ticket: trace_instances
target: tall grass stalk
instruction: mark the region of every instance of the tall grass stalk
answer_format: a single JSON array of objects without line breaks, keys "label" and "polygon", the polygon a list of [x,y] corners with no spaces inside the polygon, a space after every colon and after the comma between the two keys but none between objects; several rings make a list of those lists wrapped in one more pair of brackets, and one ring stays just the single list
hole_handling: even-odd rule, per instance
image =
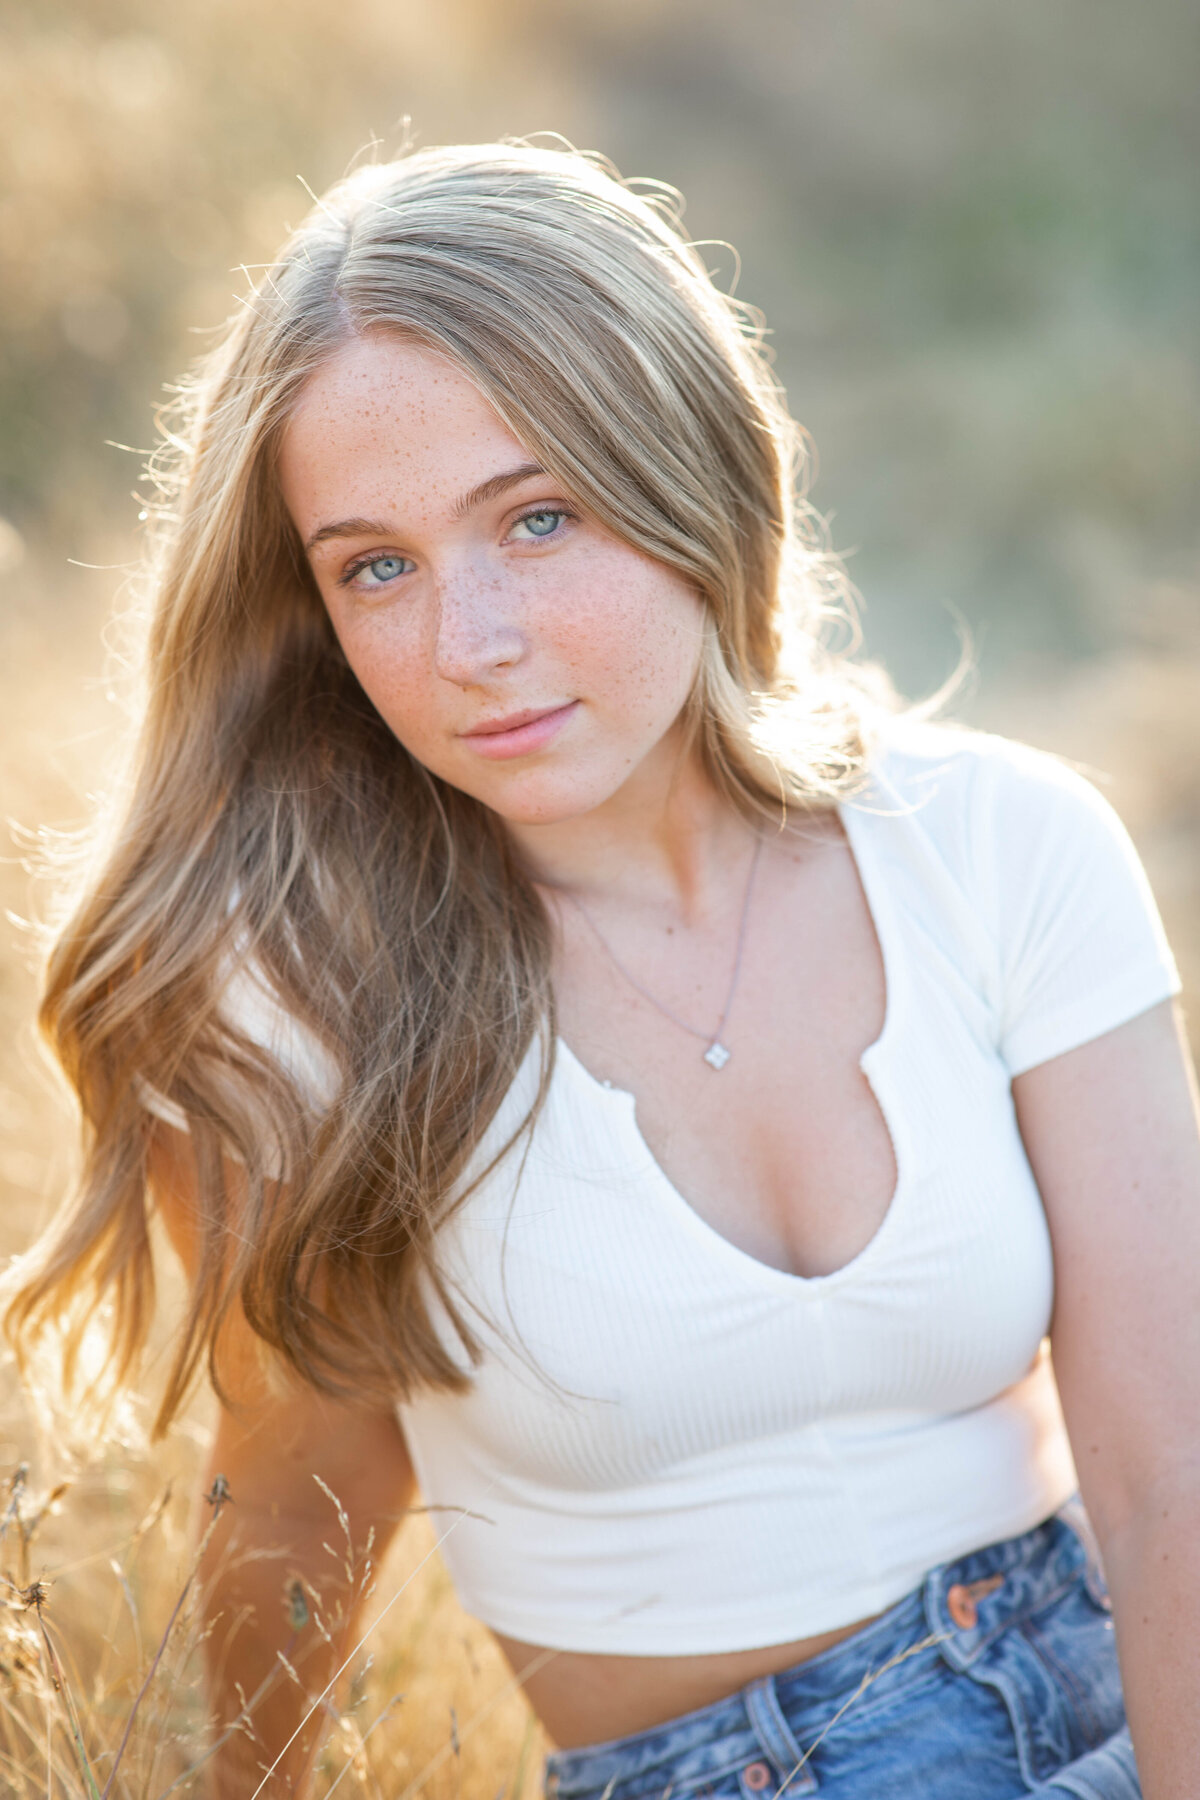
[{"label": "tall grass stalk", "polygon": [[[220,1485],[209,1494],[214,1513],[193,1552],[184,1552],[187,1482],[175,1481],[150,1498],[138,1491],[149,1470],[118,1466],[84,1475],[72,1494],[63,1483],[37,1493],[22,1463],[9,1475],[0,1518],[0,1792],[17,1800],[237,1800],[213,1787],[214,1758],[236,1733],[253,1733],[256,1709],[287,1671],[301,1638],[325,1628],[317,1601],[293,1578],[281,1579],[280,1596],[293,1628],[282,1656],[230,1718],[209,1729],[200,1679],[205,1627],[198,1574],[231,1495]],[[336,1679],[309,1702],[308,1715],[324,1712],[330,1722],[308,1791],[314,1800],[387,1800],[400,1792],[440,1800],[494,1800],[499,1786],[509,1800],[529,1800],[535,1785],[537,1730],[520,1696],[520,1686],[482,1632],[457,1611],[436,1552],[459,1515],[437,1536],[424,1517],[413,1521],[396,1560],[387,1565],[387,1600],[338,1670],[353,1681],[350,1702],[338,1704]],[[360,1595],[382,1579],[368,1558],[354,1573]],[[113,1544],[112,1509],[128,1513],[129,1529]],[[350,1521],[331,1493],[345,1545],[351,1544]],[[363,1655],[368,1637],[378,1646],[371,1658]],[[445,1727],[448,1702],[456,1722]]]}]

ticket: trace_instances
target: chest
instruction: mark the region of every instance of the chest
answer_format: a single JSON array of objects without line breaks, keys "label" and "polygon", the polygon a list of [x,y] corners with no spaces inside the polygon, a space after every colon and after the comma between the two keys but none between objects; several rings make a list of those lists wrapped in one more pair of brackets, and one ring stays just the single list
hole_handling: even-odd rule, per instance
[{"label": "chest", "polygon": [[[895,1191],[898,1171],[892,1128],[868,1075],[869,1054],[884,1032],[890,1006],[887,949],[850,843],[835,823],[768,846],[748,908],[736,985],[729,981],[737,949],[730,931],[693,940],[674,930],[646,931],[619,964],[600,938],[570,918],[556,974],[560,1032],[577,1059],[599,1084],[633,1096],[640,1135],[658,1167],[700,1218],[734,1246],[765,1265],[800,1276],[825,1275],[853,1260],[881,1227]],[[715,1071],[703,1056],[727,1000],[729,1010],[719,1033],[730,1059]]]},{"label": "chest", "polygon": [[551,1092],[524,1153],[512,1156],[454,1217],[444,1238],[448,1272],[483,1330],[484,1358],[468,1392],[451,1400],[456,1428],[503,1462],[516,1458],[529,1479],[560,1487],[633,1489],[710,1461],[733,1468],[745,1447],[776,1444],[790,1456],[800,1432],[814,1455],[845,1455],[880,1431],[904,1431],[924,1416],[963,1413],[1015,1385],[1030,1368],[1049,1323],[1053,1267],[1044,1214],[1015,1126],[1005,1076],[961,1017],[959,1033],[938,1032],[944,1064],[920,1066],[888,1032],[868,1061],[895,1118],[899,1180],[885,1217],[859,1255],[829,1274],[805,1278],[762,1262],[712,1226],[674,1186],[642,1137],[632,1096],[599,1084],[561,1042]]}]

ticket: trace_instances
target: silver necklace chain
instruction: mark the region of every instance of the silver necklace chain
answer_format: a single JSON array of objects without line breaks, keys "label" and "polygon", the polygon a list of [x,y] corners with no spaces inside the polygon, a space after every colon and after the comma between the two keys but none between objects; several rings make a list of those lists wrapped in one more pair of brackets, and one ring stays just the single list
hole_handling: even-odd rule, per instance
[{"label": "silver necklace chain", "polygon": [[635,977],[618,957],[582,902],[564,889],[562,895],[576,907],[614,966],[631,987],[678,1027],[708,1045],[702,1058],[716,1073],[724,1068],[732,1054],[722,1041],[722,1034],[731,1009],[741,970],[751,901],[763,840],[757,837],[742,904],[733,968],[723,1007],[715,1029],[712,1033],[695,1028],[655,996]]}]

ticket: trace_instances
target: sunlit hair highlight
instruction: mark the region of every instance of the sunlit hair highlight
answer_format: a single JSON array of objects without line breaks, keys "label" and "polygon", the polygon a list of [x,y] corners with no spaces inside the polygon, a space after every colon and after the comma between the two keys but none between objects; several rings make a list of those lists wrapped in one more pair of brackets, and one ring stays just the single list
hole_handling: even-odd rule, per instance
[{"label": "sunlit hair highlight", "polygon": [[[374,713],[341,653],[279,494],[275,468],[281,434],[306,380],[354,336],[398,332],[453,359],[536,460],[589,512],[626,542],[683,574],[705,601],[704,647],[686,724],[714,783],[735,807],[766,824],[834,800],[861,780],[873,725],[888,700],[826,643],[827,621],[845,616],[843,580],[803,499],[803,445],[766,358],[759,319],[714,287],[666,189],[622,183],[598,158],[519,144],[433,150],[358,170],[319,201],[237,314],[191,386],[152,469],[159,486],[144,712],[130,792],[50,957],[41,1024],[81,1104],[86,1152],[78,1192],[11,1281],[7,1333],[26,1362],[49,1327],[65,1327],[67,1384],[80,1387],[79,1344],[100,1300],[107,1302],[112,1349],[89,1395],[98,1407],[134,1376],[152,1310],[148,1087],[186,1114],[196,1169],[196,1269],[157,1423],[165,1428],[238,1301],[257,1335],[306,1383],[369,1401],[394,1400],[424,1385],[461,1387],[478,1341],[439,1264],[438,1229],[479,1177],[479,1141],[528,1056],[538,1057],[537,1111],[552,1067],[551,929],[540,899],[496,816],[413,761]],[[265,985],[323,1052],[338,1096],[315,1107],[287,1065],[222,1010],[222,990],[235,971]]]}]

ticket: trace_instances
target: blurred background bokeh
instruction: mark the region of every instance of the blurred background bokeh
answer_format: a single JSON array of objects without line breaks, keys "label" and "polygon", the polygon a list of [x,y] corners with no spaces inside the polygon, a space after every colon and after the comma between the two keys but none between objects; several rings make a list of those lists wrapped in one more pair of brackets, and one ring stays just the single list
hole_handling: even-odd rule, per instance
[{"label": "blurred background bokeh", "polygon": [[[1103,780],[1145,855],[1192,994],[1200,983],[1200,372],[1197,301],[1200,290],[1200,14],[1192,1],[905,0],[312,0],[6,0],[0,21],[0,812],[27,826],[78,824],[120,727],[106,682],[103,622],[136,560],[138,454],[152,443],[154,408],[291,222],[373,140],[378,149],[551,131],[684,191],[691,235],[736,244],[738,294],[765,309],[781,377],[820,454],[814,496],[862,594],[866,654],[884,656],[909,694],[934,688],[955,665],[963,623],[973,639],[977,671],[955,712],[1071,756]],[[26,1240],[69,1161],[70,1118],[36,1070],[28,1022],[34,983],[13,933],[0,956],[0,1253]],[[30,904],[15,848],[0,869],[0,900],[19,914]],[[733,253],[714,240],[705,254],[724,282],[734,279]]]}]

